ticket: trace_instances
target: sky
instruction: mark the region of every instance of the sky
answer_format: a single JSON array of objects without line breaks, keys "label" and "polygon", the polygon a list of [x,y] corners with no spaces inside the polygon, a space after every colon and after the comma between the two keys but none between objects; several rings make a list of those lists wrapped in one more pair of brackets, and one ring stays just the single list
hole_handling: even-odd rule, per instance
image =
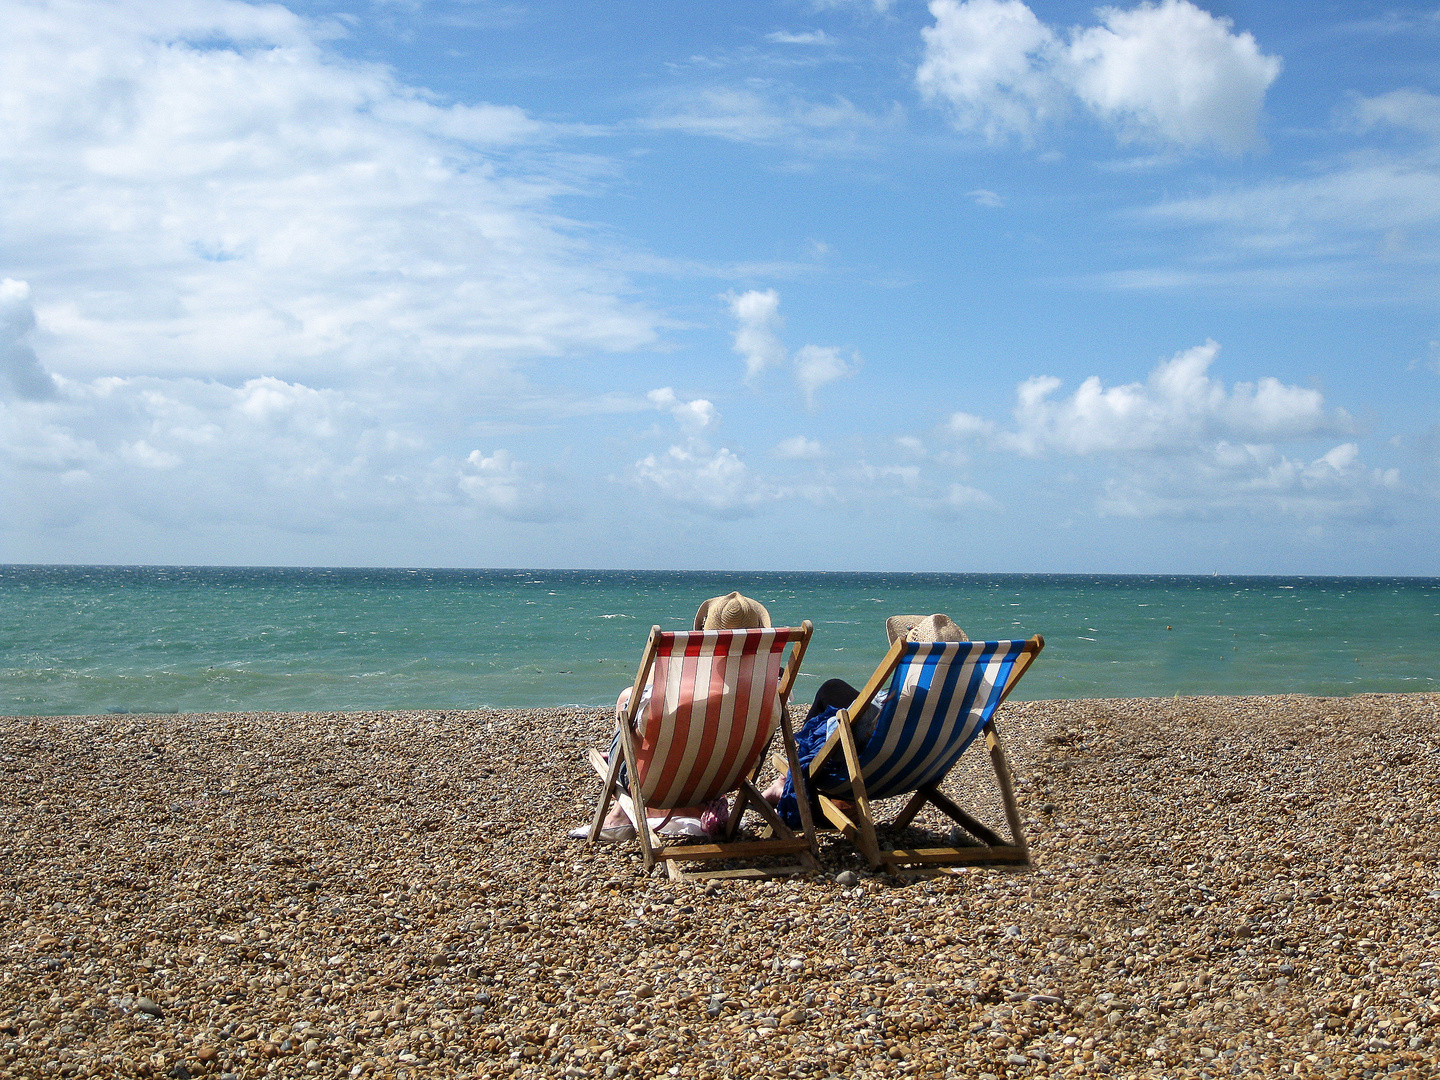
[{"label": "sky", "polygon": [[0,562],[1139,573],[1440,574],[1440,8],[1432,3],[1027,3],[1018,0],[776,0],[770,3],[316,0],[281,5],[222,0],[0,0],[0,557]]}]

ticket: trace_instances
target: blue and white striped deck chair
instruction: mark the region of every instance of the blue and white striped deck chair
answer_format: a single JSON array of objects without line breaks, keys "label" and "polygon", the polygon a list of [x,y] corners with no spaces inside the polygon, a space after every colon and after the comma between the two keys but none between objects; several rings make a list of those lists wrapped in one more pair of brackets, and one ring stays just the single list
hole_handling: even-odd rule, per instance
[{"label": "blue and white striped deck chair", "polygon": [[[874,869],[884,865],[932,865],[993,861],[1023,863],[1030,861],[1009,772],[994,713],[1044,646],[1044,639],[1037,635],[1027,640],[922,643],[896,640],[851,707],[837,713],[835,730],[809,766],[807,778],[827,819],[859,848]],[[940,792],[939,786],[970,744],[983,730],[1012,838],[1007,842]],[[914,793],[887,830],[901,833],[928,801],[982,843],[976,846],[881,850],[871,806],[873,801]],[[856,748],[850,717],[859,716],[882,689],[887,689],[873,734],[863,752]],[[843,776],[821,775],[821,768],[837,748],[844,754]],[[854,802],[853,817],[836,804],[836,799]]]}]

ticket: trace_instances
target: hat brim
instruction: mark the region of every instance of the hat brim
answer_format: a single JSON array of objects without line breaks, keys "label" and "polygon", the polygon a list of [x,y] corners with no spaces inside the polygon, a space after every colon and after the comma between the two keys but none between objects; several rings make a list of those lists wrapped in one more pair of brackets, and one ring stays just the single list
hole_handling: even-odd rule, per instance
[{"label": "hat brim", "polygon": [[[757,628],[772,628],[771,618],[767,609],[758,602],[735,591],[734,592],[706,600],[697,609],[693,629],[698,631],[710,629],[725,629],[720,623],[721,609],[734,598],[753,609],[758,618]],[[711,622],[712,613],[714,617],[714,625],[707,625]]]}]

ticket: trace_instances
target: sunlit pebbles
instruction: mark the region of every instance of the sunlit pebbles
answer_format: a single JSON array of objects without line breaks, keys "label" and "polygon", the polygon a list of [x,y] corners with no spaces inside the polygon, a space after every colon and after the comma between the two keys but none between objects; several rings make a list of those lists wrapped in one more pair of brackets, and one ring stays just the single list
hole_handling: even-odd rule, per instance
[{"label": "sunlit pebbles", "polygon": [[[1440,777],[1440,696],[1370,695],[1344,699],[1230,698],[1018,703],[1002,710],[1035,866],[914,880],[869,875],[843,842],[823,840],[823,874],[777,883],[678,884],[642,873],[633,844],[591,848],[562,834],[588,814],[597,785],[579,754],[607,734],[598,710],[145,716],[0,719],[0,1076],[200,1077],[723,1076],[1433,1076],[1440,1065],[1440,884],[1436,824]],[[995,805],[971,789],[985,777],[978,757],[949,786],[994,819]]]}]

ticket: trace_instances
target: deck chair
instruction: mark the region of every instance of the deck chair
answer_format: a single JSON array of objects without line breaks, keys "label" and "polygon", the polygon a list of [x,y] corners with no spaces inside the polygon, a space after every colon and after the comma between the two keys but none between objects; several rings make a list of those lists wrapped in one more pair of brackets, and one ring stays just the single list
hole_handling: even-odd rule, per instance
[{"label": "deck chair", "polygon": [[[994,713],[1045,645],[1039,634],[1027,640],[916,643],[897,639],[850,707],[837,713],[835,729],[807,769],[807,779],[828,822],[856,845],[873,869],[916,865],[927,867],[976,862],[1029,863],[1009,768]],[[1010,836],[1009,843],[949,799],[938,788],[977,735],[983,731],[1003,803]],[[905,794],[912,796],[886,830],[901,833],[927,803],[934,806],[979,841],[979,845],[887,850],[880,848],[872,805],[875,801]],[[888,688],[873,734],[863,753],[857,748],[850,717],[859,716],[882,688]],[[821,775],[825,764],[837,750],[843,755],[843,777]],[[850,813],[836,803],[841,799],[854,803]]]},{"label": "deck chair", "polygon": [[[799,628],[665,632],[652,627],[619,731],[622,753],[607,758],[593,748],[588,757],[605,784],[588,836],[596,841],[612,802],[618,800],[636,828],[647,869],[662,859],[672,880],[714,877],[764,877],[819,868],[813,824],[806,805],[801,836],[786,826],[754,786],[768,746],[779,727],[786,761],[799,770],[793,733],[786,706],[813,629],[808,620]],[[648,811],[697,805],[736,792],[724,843],[666,843],[649,825]],[[679,863],[766,859],[779,856],[792,857],[786,866],[754,866],[744,869],[683,872]],[[771,824],[772,839],[735,840],[737,828],[748,807]],[[644,687],[652,686],[642,723],[636,724]],[[623,789],[617,776],[623,759],[628,782]],[[791,648],[788,664],[782,664],[787,646]],[[636,728],[649,733],[641,740]]]}]

